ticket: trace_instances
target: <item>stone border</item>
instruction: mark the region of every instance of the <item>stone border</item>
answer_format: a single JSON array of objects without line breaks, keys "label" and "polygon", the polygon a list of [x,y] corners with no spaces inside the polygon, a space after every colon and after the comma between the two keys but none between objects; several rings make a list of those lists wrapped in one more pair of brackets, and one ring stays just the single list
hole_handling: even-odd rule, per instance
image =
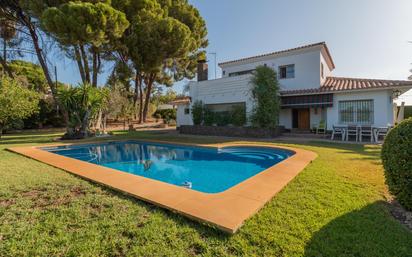
[{"label": "stone border", "polygon": [[[230,143],[203,145],[199,144],[186,144],[153,140],[134,140],[136,141],[218,148],[232,146],[248,146],[278,148],[294,151],[294,155],[221,193],[210,194],[188,189],[163,182],[127,173],[83,161],[78,160],[41,150],[40,147],[102,143],[110,142],[92,142],[72,144],[57,144],[38,146],[19,147],[7,148],[11,151],[42,162],[55,167],[130,195],[136,198],[173,211],[198,221],[207,223],[229,233],[234,233],[243,225],[244,221],[254,214],[270,200],[312,161],[317,157],[316,153],[302,149],[287,147],[277,147],[265,144],[250,144],[246,143],[236,144]],[[133,141],[131,140],[117,140],[121,141]]]}]

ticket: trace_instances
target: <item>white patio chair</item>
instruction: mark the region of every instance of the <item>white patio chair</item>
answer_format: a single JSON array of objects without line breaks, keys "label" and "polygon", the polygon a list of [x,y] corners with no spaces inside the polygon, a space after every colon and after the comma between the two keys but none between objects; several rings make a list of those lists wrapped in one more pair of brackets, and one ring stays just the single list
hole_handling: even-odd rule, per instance
[{"label": "white patio chair", "polygon": [[381,127],[383,128],[377,128],[375,136],[376,138],[375,137],[376,142],[379,142],[379,138],[382,137],[384,139],[386,136],[390,129],[390,127],[385,128]]},{"label": "white patio chair", "polygon": [[373,130],[371,125],[362,125],[360,128],[360,142],[362,142],[363,138],[364,137],[368,137],[370,138],[370,142],[373,142],[374,140]]},{"label": "white patio chair", "polygon": [[349,141],[349,137],[351,136],[355,136],[355,139],[357,143],[359,135],[358,133],[358,129],[357,125],[349,125],[346,132],[346,141]]},{"label": "white patio chair", "polygon": [[321,120],[318,125],[316,129],[316,134],[324,134],[325,136],[326,132],[326,122],[323,120]]},{"label": "white patio chair", "polygon": [[336,135],[340,135],[342,140],[343,141],[345,137],[345,131],[343,127],[335,126],[333,126],[332,134],[331,139],[331,140],[335,140],[334,139]]}]

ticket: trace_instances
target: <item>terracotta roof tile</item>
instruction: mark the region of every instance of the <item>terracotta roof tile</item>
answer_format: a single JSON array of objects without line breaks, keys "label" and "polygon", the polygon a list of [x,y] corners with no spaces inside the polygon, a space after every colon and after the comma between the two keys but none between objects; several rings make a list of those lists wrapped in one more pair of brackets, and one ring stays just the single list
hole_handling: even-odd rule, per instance
[{"label": "terracotta roof tile", "polygon": [[185,104],[186,104],[190,103],[191,99],[189,96],[184,96],[186,97],[179,97],[177,98],[173,101],[168,104],[174,105]]},{"label": "terracotta roof tile", "polygon": [[245,58],[229,61],[219,63],[218,65],[224,65],[232,63],[236,63],[238,62],[245,61],[257,58],[264,57],[268,56],[281,54],[291,52],[298,50],[309,48],[317,46],[321,46],[325,47],[326,54],[328,55],[328,59],[329,58],[333,68],[335,68],[331,55],[327,46],[325,42],[320,42],[318,43],[310,44],[293,48],[279,51],[269,53]]},{"label": "terracotta roof tile", "polygon": [[285,90],[281,91],[282,96],[283,95],[308,94],[319,93],[330,93],[342,91],[360,90],[369,89],[392,88],[401,87],[405,87],[410,86],[412,89],[412,81],[396,80],[389,80],[367,79],[354,78],[336,77],[327,77],[324,83],[318,88],[307,89],[291,90]]}]

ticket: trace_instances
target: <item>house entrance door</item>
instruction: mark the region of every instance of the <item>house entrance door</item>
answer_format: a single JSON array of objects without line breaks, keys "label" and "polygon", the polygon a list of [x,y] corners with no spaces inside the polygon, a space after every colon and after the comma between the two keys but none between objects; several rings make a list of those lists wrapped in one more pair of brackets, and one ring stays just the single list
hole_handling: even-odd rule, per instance
[{"label": "house entrance door", "polygon": [[310,114],[309,109],[299,109],[298,118],[298,128],[304,130],[302,129],[309,130],[310,128]]},{"label": "house entrance door", "polygon": [[306,108],[302,109],[293,109],[292,112],[292,127],[295,128],[303,130],[309,130],[310,128],[310,113],[309,108]]}]

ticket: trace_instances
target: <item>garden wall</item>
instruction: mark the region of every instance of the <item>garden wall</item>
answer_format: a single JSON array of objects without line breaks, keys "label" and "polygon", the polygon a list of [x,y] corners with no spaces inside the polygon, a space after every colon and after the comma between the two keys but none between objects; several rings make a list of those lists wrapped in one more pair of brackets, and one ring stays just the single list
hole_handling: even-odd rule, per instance
[{"label": "garden wall", "polygon": [[208,126],[192,125],[194,126],[188,125],[181,125],[178,129],[181,134],[203,135],[216,136],[246,137],[267,138],[280,136],[284,130],[284,126],[279,126],[275,128],[271,129],[248,127],[219,126]]}]

